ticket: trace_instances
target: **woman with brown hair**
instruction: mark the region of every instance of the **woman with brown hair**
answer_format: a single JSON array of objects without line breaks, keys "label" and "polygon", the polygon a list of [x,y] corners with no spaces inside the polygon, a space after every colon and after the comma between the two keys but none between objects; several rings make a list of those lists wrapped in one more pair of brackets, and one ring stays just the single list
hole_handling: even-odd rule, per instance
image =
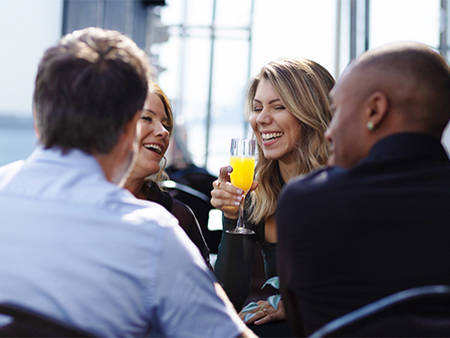
[{"label": "woman with brown hair", "polygon": [[180,225],[195,245],[199,248],[200,252],[209,266],[209,250],[204,239],[202,232],[195,216],[189,207],[176,199],[171,197],[170,194],[160,189],[158,183],[167,177],[164,171],[165,161],[164,155],[167,150],[174,123],[172,111],[169,100],[165,94],[157,84],[149,82],[149,90],[140,119],[138,123],[138,153],[137,158],[123,186],[138,198],[153,201],[163,206],[177,218]]}]

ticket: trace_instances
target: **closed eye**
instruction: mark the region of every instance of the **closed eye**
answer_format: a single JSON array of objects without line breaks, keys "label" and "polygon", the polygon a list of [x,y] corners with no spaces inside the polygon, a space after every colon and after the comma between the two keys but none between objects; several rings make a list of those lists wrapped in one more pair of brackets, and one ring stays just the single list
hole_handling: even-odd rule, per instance
[{"label": "closed eye", "polygon": [[153,121],[152,117],[146,116],[141,116],[141,119],[149,122],[153,122]]}]

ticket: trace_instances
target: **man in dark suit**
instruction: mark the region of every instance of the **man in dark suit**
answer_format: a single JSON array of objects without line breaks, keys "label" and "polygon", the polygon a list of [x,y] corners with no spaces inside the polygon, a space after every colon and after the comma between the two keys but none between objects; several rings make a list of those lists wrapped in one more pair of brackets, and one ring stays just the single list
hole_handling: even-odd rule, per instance
[{"label": "man in dark suit", "polygon": [[427,46],[415,43],[401,43],[382,47],[364,54],[347,68],[330,94],[334,115],[326,134],[330,147],[330,167],[320,170],[287,185],[281,195],[277,212],[280,281],[289,319],[298,335],[308,334],[330,321],[377,299],[400,290],[429,284],[450,284],[450,160],[439,140],[450,118],[450,72],[447,62]]}]

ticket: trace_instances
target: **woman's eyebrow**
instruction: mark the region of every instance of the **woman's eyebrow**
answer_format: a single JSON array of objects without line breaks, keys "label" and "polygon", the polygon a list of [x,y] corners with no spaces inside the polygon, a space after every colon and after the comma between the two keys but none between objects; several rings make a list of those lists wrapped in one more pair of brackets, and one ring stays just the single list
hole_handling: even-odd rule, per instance
[{"label": "woman's eyebrow", "polygon": [[[271,104],[276,102],[279,101],[281,102],[281,99],[280,98],[276,98],[276,99],[271,100],[267,103]],[[260,104],[262,103],[260,100],[256,99],[252,100],[257,103],[261,103]]]},{"label": "woman's eyebrow", "polygon": [[156,113],[152,110],[148,108],[144,108],[143,110],[150,113],[154,115],[156,115]]}]

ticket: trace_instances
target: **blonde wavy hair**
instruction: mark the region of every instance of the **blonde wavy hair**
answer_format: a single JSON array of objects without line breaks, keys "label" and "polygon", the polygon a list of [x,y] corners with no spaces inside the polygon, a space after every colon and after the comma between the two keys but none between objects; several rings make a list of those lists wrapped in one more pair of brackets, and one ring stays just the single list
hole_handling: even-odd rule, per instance
[{"label": "blonde wavy hair", "polygon": [[[329,153],[324,134],[331,119],[330,105],[328,95],[335,82],[333,78],[327,70],[316,62],[306,59],[291,59],[285,58],[266,64],[251,83],[248,92],[246,106],[246,115],[248,119],[253,107],[253,102],[259,82],[264,79],[269,81],[282,100],[287,109],[299,122],[301,130],[300,137],[297,144],[297,175],[305,174],[326,164]],[[249,218],[252,222],[257,223],[274,214],[277,206],[277,200],[282,188],[282,181],[278,161],[266,159],[260,146],[258,144],[258,159],[255,169],[255,178],[259,183],[258,188],[250,194],[250,201],[251,205]]]}]

